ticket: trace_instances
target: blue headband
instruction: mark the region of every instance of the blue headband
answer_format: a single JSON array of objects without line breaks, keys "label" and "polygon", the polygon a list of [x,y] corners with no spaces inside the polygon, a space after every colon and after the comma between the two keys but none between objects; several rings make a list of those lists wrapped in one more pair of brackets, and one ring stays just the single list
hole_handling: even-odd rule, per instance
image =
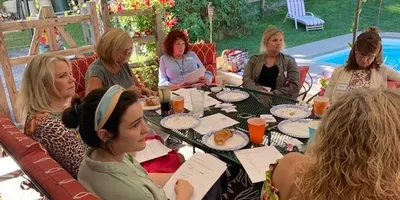
[{"label": "blue headband", "polygon": [[101,129],[108,120],[116,105],[121,95],[125,90],[124,88],[118,85],[113,85],[115,86],[110,87],[101,99],[96,109],[95,115],[95,119],[94,130],[97,131]]}]

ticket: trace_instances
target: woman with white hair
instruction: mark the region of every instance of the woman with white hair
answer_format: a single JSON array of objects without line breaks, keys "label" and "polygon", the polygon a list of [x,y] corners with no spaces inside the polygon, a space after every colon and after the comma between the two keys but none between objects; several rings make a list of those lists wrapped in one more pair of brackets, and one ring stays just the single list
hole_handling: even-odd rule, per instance
[{"label": "woman with white hair", "polygon": [[296,98],[300,90],[299,79],[299,70],[294,58],[281,52],[281,51],[284,46],[284,37],[283,33],[279,28],[271,27],[264,32],[260,47],[261,54],[252,56],[248,62],[244,70],[243,79],[242,77],[244,87],[250,89],[257,90],[281,96]]}]

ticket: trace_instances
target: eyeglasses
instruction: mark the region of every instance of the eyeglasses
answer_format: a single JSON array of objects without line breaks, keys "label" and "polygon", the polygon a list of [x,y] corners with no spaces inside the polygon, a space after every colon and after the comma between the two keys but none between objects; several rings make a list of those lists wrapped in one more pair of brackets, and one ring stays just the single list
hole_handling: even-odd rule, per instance
[{"label": "eyeglasses", "polygon": [[377,56],[377,54],[364,54],[357,51],[356,52],[355,54],[356,58],[361,59],[367,58],[368,59],[375,59]]}]

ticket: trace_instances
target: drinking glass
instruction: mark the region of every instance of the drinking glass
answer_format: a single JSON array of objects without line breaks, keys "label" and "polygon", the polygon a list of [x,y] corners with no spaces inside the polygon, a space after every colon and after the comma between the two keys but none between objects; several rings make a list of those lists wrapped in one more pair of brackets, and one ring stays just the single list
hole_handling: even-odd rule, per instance
[{"label": "drinking glass", "polygon": [[321,117],[325,112],[328,107],[329,103],[329,98],[321,96],[319,96],[314,98],[314,114],[317,116]]},{"label": "drinking glass", "polygon": [[169,86],[159,86],[159,93],[161,108],[161,115],[164,116],[168,115],[170,111],[171,107],[171,90]]},{"label": "drinking glass", "polygon": [[172,99],[172,109],[174,113],[183,113],[184,111],[184,97],[182,96],[174,96]]},{"label": "drinking glass", "polygon": [[218,75],[216,76],[215,76],[217,87],[224,88],[226,83],[226,77],[223,75]]},{"label": "drinking glass", "polygon": [[204,103],[205,95],[204,91],[195,89],[196,90],[191,90],[190,93],[191,100],[192,106],[192,114],[198,116],[198,117],[202,117],[204,114]]}]

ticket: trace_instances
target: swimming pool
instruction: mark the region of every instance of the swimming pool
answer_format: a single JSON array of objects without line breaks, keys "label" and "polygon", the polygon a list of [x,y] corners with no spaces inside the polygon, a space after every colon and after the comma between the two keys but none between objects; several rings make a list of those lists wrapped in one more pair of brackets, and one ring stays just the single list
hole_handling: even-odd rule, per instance
[{"label": "swimming pool", "polygon": [[[400,39],[383,39],[383,59],[386,65],[397,68],[395,69],[399,71],[400,71]],[[346,48],[346,49],[320,56],[313,59],[315,61],[327,63],[331,63],[335,64],[342,65],[346,62],[349,54],[350,48]]]}]

